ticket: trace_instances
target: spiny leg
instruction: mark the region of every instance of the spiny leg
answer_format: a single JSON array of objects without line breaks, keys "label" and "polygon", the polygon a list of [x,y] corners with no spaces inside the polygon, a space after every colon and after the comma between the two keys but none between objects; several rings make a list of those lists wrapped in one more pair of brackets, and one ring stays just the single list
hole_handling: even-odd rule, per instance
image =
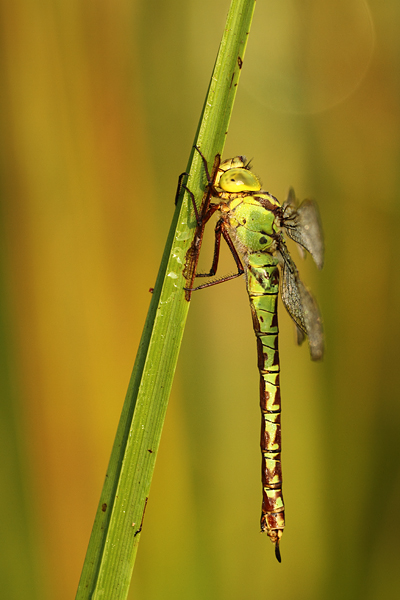
[{"label": "spiny leg", "polygon": [[194,195],[186,186],[184,186],[190,196],[196,217],[197,226],[192,243],[186,255],[184,271],[184,275],[187,281],[187,285],[185,288],[185,300],[190,301],[194,280],[196,273],[200,250],[204,233],[204,229],[206,224],[215,211],[219,209],[219,204],[210,205],[210,200],[213,193],[213,183],[216,177],[220,163],[220,154],[215,155],[211,178],[209,174],[207,163],[198,148],[196,147],[202,157],[203,163],[206,173],[208,184],[205,190],[201,204],[200,209],[197,208]]},{"label": "spiny leg", "polygon": [[204,231],[204,227],[214,213],[220,208],[220,204],[208,204],[204,217],[199,214],[194,195],[189,189],[186,185],[182,184],[181,187],[185,189],[188,193],[192,201],[198,227]]},{"label": "spiny leg", "polygon": [[207,161],[205,157],[197,145],[193,147],[199,152],[200,156],[202,159],[208,183],[208,184],[211,188],[214,182],[216,173],[215,166],[216,161],[218,156],[218,168],[219,166],[220,160],[220,156],[218,153],[216,156],[215,161],[214,159],[213,172],[211,177],[208,169],[208,165]]},{"label": "spiny leg", "polygon": [[195,212],[197,224],[200,227],[206,223],[216,209],[216,207],[209,215],[209,209],[210,199],[213,194],[213,187],[217,174],[220,163],[220,154],[215,155],[211,176],[209,172],[207,160],[197,145],[193,146],[199,153],[202,160],[208,184],[207,183],[206,198],[202,205],[202,213],[200,217],[195,200],[194,195],[186,186],[183,186],[190,195]]},{"label": "spiny leg", "polygon": [[[208,183],[207,198],[203,205],[206,211],[208,211],[209,203],[209,199],[212,194],[212,190],[213,186],[220,162],[220,156],[218,153],[215,157],[211,176],[209,172],[207,160],[196,144],[194,147],[197,150],[201,157],[205,171]],[[181,190],[185,188],[191,199],[195,214],[197,224],[200,228],[204,220],[204,215],[200,215],[195,199],[194,195],[190,189],[186,185],[182,183],[185,176],[189,176],[189,173],[183,172],[178,179],[178,184],[175,199],[175,207],[178,201]]]},{"label": "spiny leg", "polygon": [[[184,184],[180,184],[180,187],[186,190],[186,191],[189,195],[191,199],[195,214],[196,221],[199,228],[202,227],[203,220],[198,210],[193,192]],[[182,173],[181,178],[183,174]]]},{"label": "spiny leg", "polygon": [[211,277],[215,275],[217,271],[219,259],[220,251],[220,245],[222,229],[221,228],[221,218],[217,223],[215,229],[215,236],[214,249],[213,260],[211,268],[208,273],[196,273],[196,277]]},{"label": "spiny leg", "polygon": [[[196,274],[197,277],[211,277],[216,274],[219,260],[221,233],[231,252],[237,266],[238,272],[232,275],[223,277],[217,280],[205,283],[190,290],[191,291],[195,291],[221,283],[239,277],[244,273],[244,269],[242,263],[225,225],[222,219],[219,219],[215,228],[215,237],[214,254],[212,266],[208,273]],[[214,207],[218,207],[218,205],[211,205],[210,209]]]}]

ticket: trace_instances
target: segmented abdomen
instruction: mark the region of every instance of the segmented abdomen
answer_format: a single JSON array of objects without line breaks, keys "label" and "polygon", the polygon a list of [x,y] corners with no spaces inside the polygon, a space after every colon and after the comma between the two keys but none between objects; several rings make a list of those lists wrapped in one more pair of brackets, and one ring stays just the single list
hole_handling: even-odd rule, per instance
[{"label": "segmented abdomen", "polygon": [[268,253],[256,253],[248,255],[247,287],[249,295],[253,321],[253,325],[257,338],[258,366],[260,373],[260,404],[262,416],[261,433],[262,473],[263,496],[261,522],[261,530],[266,531],[271,540],[276,546],[276,553],[279,561],[279,541],[282,535],[284,526],[284,505],[282,491],[281,452],[281,408],[279,374],[280,368],[279,361],[278,338],[277,301],[279,289],[279,272],[276,259]]}]

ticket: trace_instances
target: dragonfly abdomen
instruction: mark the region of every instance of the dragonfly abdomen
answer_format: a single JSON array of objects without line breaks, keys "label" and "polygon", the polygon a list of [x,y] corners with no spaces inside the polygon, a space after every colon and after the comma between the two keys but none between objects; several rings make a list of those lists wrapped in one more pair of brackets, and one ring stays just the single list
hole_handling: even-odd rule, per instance
[{"label": "dragonfly abdomen", "polygon": [[277,298],[279,290],[279,273],[276,259],[268,253],[256,253],[248,255],[247,285],[252,313],[253,325],[257,338],[258,367],[260,374],[260,405],[262,416],[260,445],[262,457],[262,476],[263,496],[261,520],[261,531],[266,531],[271,540],[275,544],[277,557],[280,561],[279,544],[284,526],[284,505],[282,491],[281,447],[281,407],[279,374],[280,370],[278,342]]}]

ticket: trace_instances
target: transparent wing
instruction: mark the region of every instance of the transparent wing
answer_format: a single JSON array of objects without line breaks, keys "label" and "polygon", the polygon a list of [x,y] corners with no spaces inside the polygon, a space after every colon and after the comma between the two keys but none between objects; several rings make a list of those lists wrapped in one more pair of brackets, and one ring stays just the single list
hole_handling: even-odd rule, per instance
[{"label": "transparent wing", "polygon": [[304,319],[305,320],[308,339],[310,352],[312,360],[318,360],[322,359],[324,352],[324,338],[321,318],[318,306],[314,298],[304,284],[299,279],[297,283],[300,293]]},{"label": "transparent wing", "polygon": [[282,207],[282,214],[281,225],[285,230],[289,237],[306,249],[312,256],[318,268],[321,269],[324,261],[324,246],[322,228],[318,208],[314,201],[306,199],[299,205],[294,192],[293,188],[290,188],[287,199]]},{"label": "transparent wing", "polygon": [[281,292],[281,296],[285,307],[297,326],[298,338],[298,343],[302,343],[306,334],[308,338],[310,353],[312,360],[318,360],[322,358],[324,351],[324,342],[322,322],[319,310],[315,300],[304,284],[300,280],[297,269],[288,251],[286,246],[282,240],[279,244],[279,250],[283,259]]}]

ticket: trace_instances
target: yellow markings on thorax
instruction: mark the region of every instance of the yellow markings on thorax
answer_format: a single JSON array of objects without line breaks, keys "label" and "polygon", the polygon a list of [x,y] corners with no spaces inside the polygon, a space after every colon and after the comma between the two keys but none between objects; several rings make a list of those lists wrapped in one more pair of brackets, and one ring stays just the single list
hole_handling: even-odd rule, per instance
[{"label": "yellow markings on thorax", "polygon": [[[244,199],[242,196],[238,196],[234,195],[236,196],[230,200],[228,197],[228,202],[221,203],[220,210],[223,212],[227,212],[234,211],[239,205],[243,203]],[[256,202],[249,202],[249,203],[257,205],[260,203]],[[251,198],[250,196],[246,196],[246,204],[247,202],[247,198]]]}]

